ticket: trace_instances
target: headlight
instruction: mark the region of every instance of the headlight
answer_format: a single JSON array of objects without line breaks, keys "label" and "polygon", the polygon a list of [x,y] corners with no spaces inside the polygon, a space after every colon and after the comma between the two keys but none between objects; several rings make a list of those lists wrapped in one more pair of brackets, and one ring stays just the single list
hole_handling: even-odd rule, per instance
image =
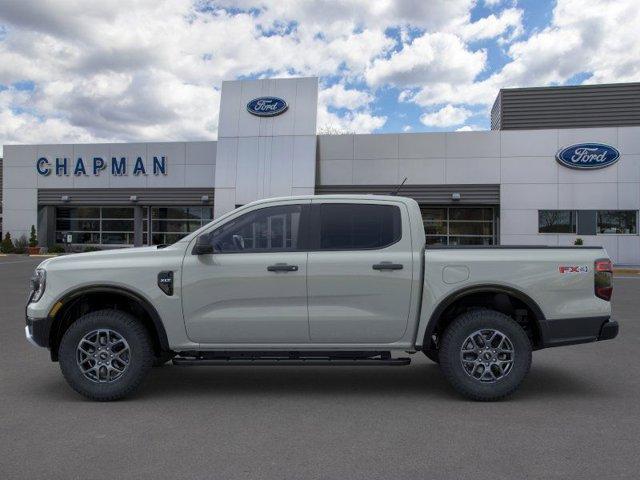
[{"label": "headlight", "polygon": [[44,293],[46,286],[46,271],[43,269],[36,269],[30,281],[30,289],[29,302],[37,302],[41,298]]}]

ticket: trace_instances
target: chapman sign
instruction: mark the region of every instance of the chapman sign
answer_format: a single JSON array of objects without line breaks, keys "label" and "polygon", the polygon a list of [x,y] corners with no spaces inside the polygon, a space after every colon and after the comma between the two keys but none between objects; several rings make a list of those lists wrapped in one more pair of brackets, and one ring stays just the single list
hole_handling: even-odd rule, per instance
[{"label": "chapman sign", "polygon": [[285,100],[277,97],[260,97],[250,101],[247,105],[247,111],[252,114],[257,116],[266,117],[276,116],[282,114],[287,110],[288,106]]},{"label": "chapman sign", "polygon": [[606,144],[594,143],[584,143],[570,146],[564,148],[557,153],[556,158],[559,163],[569,168],[590,170],[604,168],[609,166],[617,162],[620,156],[619,151],[615,148]]},{"label": "chapman sign", "polygon": [[65,157],[52,159],[41,157],[37,159],[36,164],[37,173],[43,176],[47,176],[54,172],[56,176],[67,176],[71,174],[75,176],[98,176],[103,172],[109,173],[113,176],[124,176],[131,173],[135,176],[152,174],[155,175],[167,175],[167,162],[165,156],[154,157],[151,165],[146,165],[142,157],[138,157],[134,160],[129,161],[128,157],[112,157],[109,161],[99,157],[85,158],[79,157],[74,161]]}]

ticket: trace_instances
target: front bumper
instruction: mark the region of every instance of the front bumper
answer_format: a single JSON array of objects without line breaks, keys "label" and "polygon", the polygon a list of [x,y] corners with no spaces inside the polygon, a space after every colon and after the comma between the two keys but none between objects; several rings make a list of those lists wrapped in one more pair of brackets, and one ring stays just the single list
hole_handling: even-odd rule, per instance
[{"label": "front bumper", "polygon": [[51,320],[49,317],[37,319],[33,318],[27,316],[26,320],[25,333],[27,340],[32,344],[39,347],[49,347],[49,337],[51,326]]},{"label": "front bumper", "polygon": [[614,339],[618,334],[619,330],[618,322],[610,319],[610,317],[589,317],[582,318],[547,320],[540,324],[543,343],[543,348],[577,344]]}]

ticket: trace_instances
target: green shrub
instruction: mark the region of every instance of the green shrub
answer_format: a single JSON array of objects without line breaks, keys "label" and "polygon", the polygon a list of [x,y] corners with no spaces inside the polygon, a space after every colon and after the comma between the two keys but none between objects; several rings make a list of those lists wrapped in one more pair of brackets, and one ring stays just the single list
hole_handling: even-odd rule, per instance
[{"label": "green shrub", "polygon": [[580,246],[584,245],[583,239],[581,238],[576,238],[573,245]]},{"label": "green shrub", "polygon": [[13,253],[14,249],[14,246],[9,232],[7,232],[4,238],[1,243],[0,247],[0,251],[3,253]]},{"label": "green shrub", "polygon": [[27,253],[28,241],[26,236],[22,234],[19,238],[14,241],[14,253],[18,254],[22,254]]},{"label": "green shrub", "polygon": [[56,244],[48,248],[48,253],[56,254],[65,253],[65,248],[61,245]]},{"label": "green shrub", "polygon": [[36,230],[34,225],[32,225],[31,228],[29,240],[29,247],[36,247],[38,246],[38,242]]},{"label": "green shrub", "polygon": [[101,251],[101,248],[100,248],[96,246],[88,246],[84,248],[83,252],[90,252]]}]

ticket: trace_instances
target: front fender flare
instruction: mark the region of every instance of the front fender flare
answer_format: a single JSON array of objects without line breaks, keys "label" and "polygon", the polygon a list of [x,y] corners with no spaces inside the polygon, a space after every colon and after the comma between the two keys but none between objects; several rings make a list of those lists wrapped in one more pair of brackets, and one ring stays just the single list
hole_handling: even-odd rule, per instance
[{"label": "front fender flare", "polygon": [[67,292],[55,301],[54,306],[61,302],[63,307],[51,310],[48,316],[51,323],[51,327],[49,337],[49,346],[51,350],[51,355],[53,360],[57,360],[57,353],[52,342],[52,338],[58,338],[61,323],[57,316],[63,308],[67,308],[83,296],[87,294],[106,293],[121,295],[137,303],[148,314],[152,321],[159,345],[161,351],[170,351],[168,339],[164,325],[160,316],[154,305],[141,295],[127,288],[113,285],[92,285],[90,286],[84,286]]}]

